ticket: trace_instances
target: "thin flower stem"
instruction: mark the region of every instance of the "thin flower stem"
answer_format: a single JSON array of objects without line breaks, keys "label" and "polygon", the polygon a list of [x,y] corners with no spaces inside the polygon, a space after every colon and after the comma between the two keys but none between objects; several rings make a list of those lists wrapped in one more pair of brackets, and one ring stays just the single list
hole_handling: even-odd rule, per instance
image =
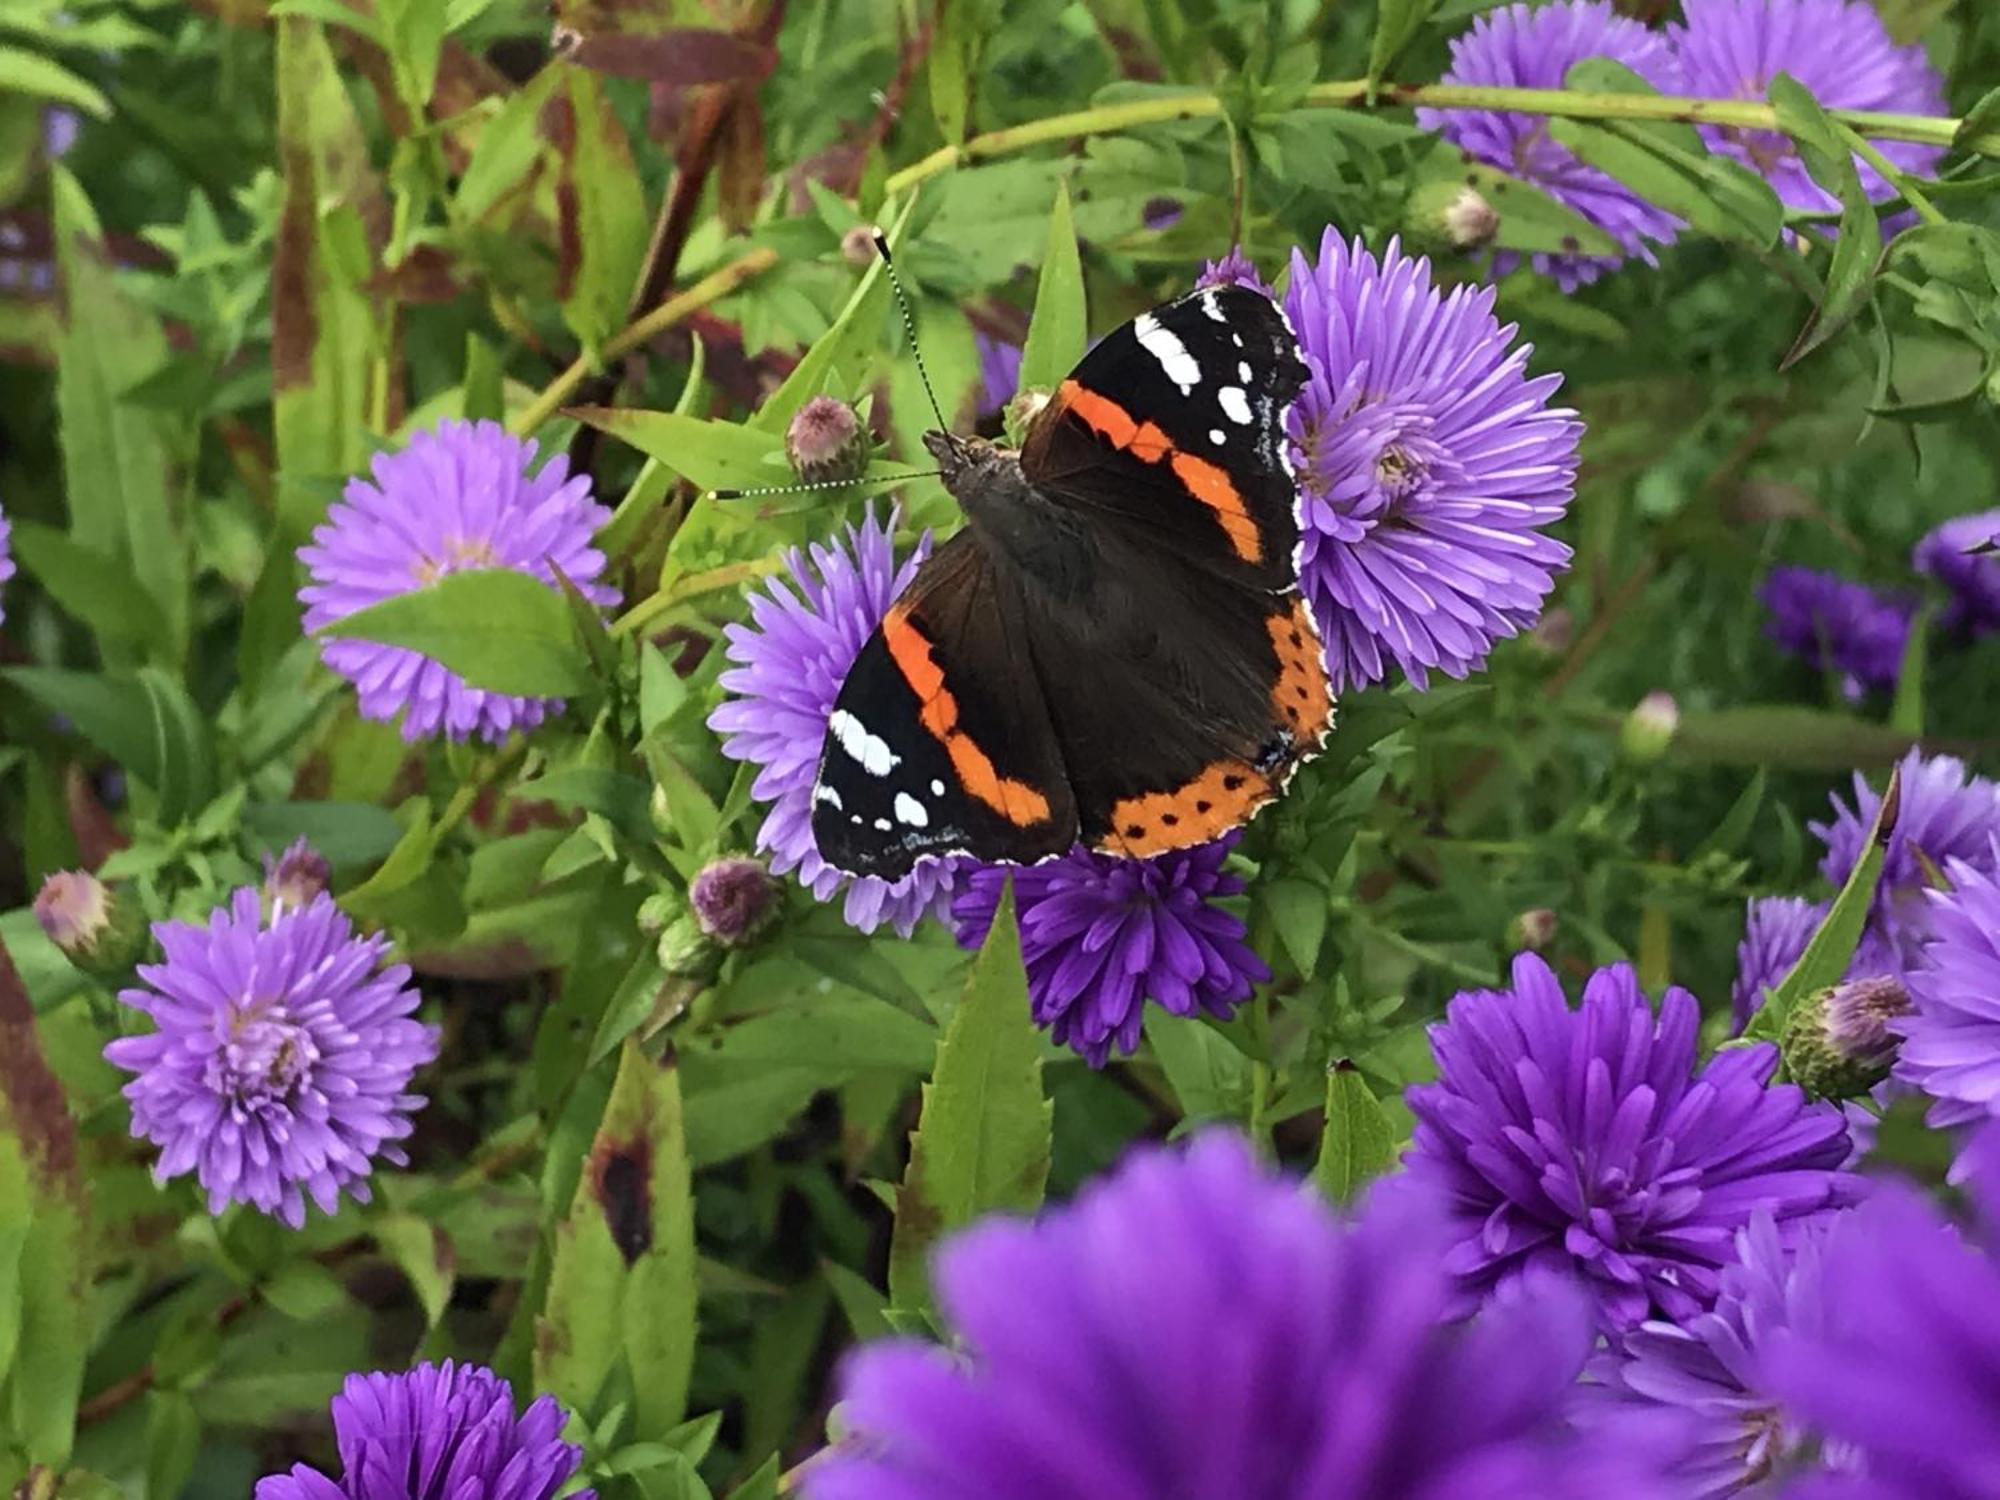
[{"label": "thin flower stem", "polygon": [[1876,170],[1884,179],[1927,224],[1938,225],[1949,221],[1911,180],[1910,175],[1900,169],[1868,139],[1850,127],[1838,127],[1853,151]]},{"label": "thin flower stem", "polygon": [[[1381,84],[1371,93],[1366,79],[1316,84],[1305,93],[1302,108],[1361,108],[1392,106],[1504,110],[1522,114],[1588,119],[1660,120],[1784,132],[1773,107],[1749,101],[1673,96],[1439,84],[1419,85]],[[1044,144],[1156,124],[1221,117],[1223,103],[1213,95],[1188,94],[1125,102],[1061,114],[973,137],[961,144],[940,149],[889,176],[885,187],[893,195],[959,166]],[[1956,118],[1831,109],[1830,116],[1863,136],[1961,148],[1981,155],[2000,156],[2000,131],[1986,131],[1958,141],[1961,122]]]},{"label": "thin flower stem", "polygon": [[[723,298],[777,263],[778,253],[770,247],[758,247],[719,269],[664,302],[605,342],[600,351],[600,362],[609,362],[633,351],[693,313]],[[556,412],[591,372],[592,362],[586,357],[579,357],[541,392],[532,403],[515,417],[511,425],[516,434],[529,434]]]}]

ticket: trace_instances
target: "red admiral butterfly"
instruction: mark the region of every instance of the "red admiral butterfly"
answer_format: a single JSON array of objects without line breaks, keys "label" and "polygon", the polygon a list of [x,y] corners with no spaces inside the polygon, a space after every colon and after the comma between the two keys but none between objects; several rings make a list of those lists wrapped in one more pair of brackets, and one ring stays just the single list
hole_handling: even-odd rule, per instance
[{"label": "red admiral butterfly", "polygon": [[1032,421],[1020,452],[935,430],[924,439],[969,523],[924,563],[854,662],[832,713],[813,792],[812,829],[822,858],[849,873],[901,877],[923,856],[964,851],[989,861],[1027,863],[1084,845],[1138,857],[1207,841],[1247,821],[1323,743],[1334,707],[1319,635],[1297,587],[1299,534],[1284,417],[1309,377],[1286,318],[1266,295],[1233,284],[1198,291],[1142,315],[1099,342]]}]

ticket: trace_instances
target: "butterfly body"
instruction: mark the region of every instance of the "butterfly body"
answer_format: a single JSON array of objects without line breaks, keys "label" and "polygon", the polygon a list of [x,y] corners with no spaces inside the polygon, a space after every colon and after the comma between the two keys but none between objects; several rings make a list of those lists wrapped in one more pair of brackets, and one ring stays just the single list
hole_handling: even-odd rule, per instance
[{"label": "butterfly body", "polygon": [[991,861],[1027,862],[1063,853],[1075,844],[1138,857],[1209,840],[1246,821],[1324,741],[1333,707],[1318,634],[1296,588],[1298,530],[1283,418],[1307,376],[1283,314],[1261,293],[1227,286],[1195,293],[1140,317],[1100,342],[1033,420],[1021,451],[935,432],[925,439],[969,524],[929,558],[856,659],[835,705],[814,790],[813,829],[822,856],[840,869],[895,878],[927,855],[966,852]]}]

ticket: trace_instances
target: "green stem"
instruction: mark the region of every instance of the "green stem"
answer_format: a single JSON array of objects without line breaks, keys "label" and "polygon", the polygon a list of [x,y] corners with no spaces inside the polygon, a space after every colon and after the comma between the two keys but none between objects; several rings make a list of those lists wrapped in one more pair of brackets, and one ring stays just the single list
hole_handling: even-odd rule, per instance
[{"label": "green stem", "polygon": [[1869,140],[1853,129],[1844,126],[1838,128],[1853,152],[1876,169],[1884,179],[1927,224],[1937,225],[1947,223],[1947,219],[1912,180]]},{"label": "green stem", "polygon": [[[1785,133],[1772,106],[1756,102],[1692,97],[1440,84],[1422,85],[1382,84],[1375,89],[1372,104],[1367,79],[1316,84],[1307,91],[1302,108],[1368,108],[1384,106],[1501,110],[1523,114],[1584,119],[1654,120],[1714,125]],[[886,187],[894,195],[953,168],[1035,146],[1163,123],[1221,117],[1222,101],[1211,95],[1188,94],[1108,105],[1057,115],[973,137],[959,145],[946,146],[889,176]],[[1958,141],[1961,122],[1956,118],[1830,109],[1829,115],[1861,136],[1959,148],[1982,155],[2000,156],[2000,131],[1986,131]]]}]

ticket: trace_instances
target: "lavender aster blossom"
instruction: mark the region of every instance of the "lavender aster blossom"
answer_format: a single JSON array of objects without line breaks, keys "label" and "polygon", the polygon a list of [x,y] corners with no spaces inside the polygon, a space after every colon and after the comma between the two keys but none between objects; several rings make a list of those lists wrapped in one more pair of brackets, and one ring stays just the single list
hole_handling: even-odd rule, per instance
[{"label": "lavender aster blossom", "polygon": [[[560,1439],[567,1414],[551,1395],[540,1397],[518,1416],[512,1387],[489,1369],[446,1361],[441,1365],[426,1363],[407,1373],[350,1374],[330,1408],[344,1474],[336,1481],[303,1464],[257,1482],[254,1500],[551,1500],[578,1469],[583,1450]],[[575,1490],[566,1500],[594,1500],[594,1490]]]},{"label": "lavender aster blossom", "polygon": [[1246,943],[1244,922],[1216,900],[1242,892],[1243,881],[1224,869],[1234,836],[1142,860],[1077,849],[1060,858],[1025,867],[982,866],[961,883],[951,908],[962,945],[974,949],[984,942],[1009,875],[1013,878],[1033,1015],[1057,1043],[1071,1046],[1094,1066],[1103,1066],[1113,1048],[1130,1055],[1139,1042],[1146,999],[1181,1017],[1204,1013],[1225,1019],[1272,973]]},{"label": "lavender aster blossom", "polygon": [[1917,1087],[1937,1101],[1927,1117],[1934,1126],[1953,1126],[2000,1114],[2000,839],[1995,839],[1980,865],[1952,857],[1943,864],[1950,889],[1928,891],[1930,936],[1921,963],[1905,980],[1915,1012],[1890,1024],[1902,1038],[1895,1073],[1896,1080]]},{"label": "lavender aster blossom", "polygon": [[2000,1489],[2000,1244],[2000,1126],[1983,1126],[1961,1157],[1975,1209],[1974,1222],[1963,1230],[1947,1221],[1933,1202],[1903,1183],[1885,1182],[1837,1228],[1826,1249],[1824,1276],[1825,1323],[1773,1341],[1770,1360],[1772,1385],[1787,1408],[1832,1438],[1858,1448],[1867,1478],[1794,1492],[1830,1500],[1990,1500]]},{"label": "lavender aster blossom", "polygon": [[[556,568],[596,605],[616,603],[616,591],[598,582],[606,561],[590,540],[611,512],[592,502],[589,476],[569,477],[567,456],[559,454],[530,475],[536,444],[513,437],[496,423],[445,420],[433,431],[419,432],[402,452],[377,454],[371,465],[373,481],[354,477],[300,556],[312,579],[300,592],[306,630],[316,631],[370,604],[423,587],[445,574],[470,569],[511,568],[556,587]],[[459,741],[475,734],[497,744],[517,728],[532,728],[561,706],[559,700],[512,696],[474,688],[444,666],[411,650],[360,640],[328,640],[321,647],[326,665],[355,684],[363,716],[388,722],[402,715],[401,734],[412,741],[444,731]]]},{"label": "lavender aster blossom", "polygon": [[1935,578],[1948,589],[1953,599],[1939,622],[1946,627],[1984,635],[2000,629],[2000,554],[1993,549],[2000,544],[2000,509],[1953,518],[1929,532],[1915,547],[1911,565],[1918,572]]},{"label": "lavender aster blossom", "polygon": [[1492,288],[1458,287],[1445,296],[1432,286],[1428,261],[1405,258],[1394,241],[1382,259],[1328,230],[1316,266],[1295,253],[1285,306],[1310,368],[1310,381],[1288,418],[1299,474],[1303,587],[1317,615],[1336,691],[1378,681],[1394,666],[1422,688],[1433,670],[1461,679],[1484,662],[1494,642],[1532,625],[1570,551],[1540,530],[1561,518],[1573,492],[1581,427],[1571,412],[1548,405],[1561,377],[1527,375],[1528,346],[1511,347],[1516,329],[1496,323]]},{"label": "lavender aster blossom", "polygon": [[928,551],[928,536],[898,567],[892,541],[893,522],[878,522],[871,508],[860,524],[847,527],[844,542],[822,543],[788,555],[789,580],[780,577],[749,597],[750,623],[727,626],[725,655],[732,664],[718,679],[730,695],[707,721],[722,738],[723,754],[759,767],[751,794],[770,808],[756,838],[777,874],[794,872],[821,902],[845,889],[843,919],[864,933],[886,923],[906,937],[926,912],[943,916],[954,864],[948,860],[925,861],[895,883],[874,876],[852,877],[824,862],[811,832],[811,793],[829,718],[851,664]]},{"label": "lavender aster blossom", "polygon": [[975,344],[979,359],[980,383],[976,389],[975,414],[982,419],[1003,413],[1018,391],[1023,354],[1023,346],[995,338],[975,329]]},{"label": "lavender aster blossom", "polygon": [[[1896,957],[1902,969],[1915,967],[1933,915],[1924,895],[1931,885],[1930,873],[1954,859],[1984,872],[2000,869],[1993,839],[2000,834],[2000,786],[1984,777],[1968,776],[1964,763],[1950,756],[1925,757],[1914,748],[1900,762],[1900,805],[1870,916],[1870,934]],[[1854,777],[1855,806],[1851,809],[1835,795],[1832,821],[1807,825],[1826,847],[1819,869],[1838,888],[1855,866],[1880,805],[1880,796],[1857,771]]]},{"label": "lavender aster blossom", "polygon": [[1546,962],[1524,953],[1513,961],[1513,990],[1462,992],[1430,1034],[1440,1080],[1406,1091],[1417,1125],[1408,1170],[1447,1191],[1463,1236],[1447,1262],[1469,1297],[1542,1269],[1568,1270],[1592,1288],[1606,1329],[1630,1328],[1652,1316],[1681,1321],[1713,1305],[1738,1232],[1762,1209],[1790,1235],[1797,1221],[1851,1197],[1855,1180],[1840,1169],[1850,1147],[1840,1111],[1808,1102],[1796,1086],[1770,1086],[1780,1057],[1768,1043],[1724,1051],[1696,1070],[1699,1006],[1684,989],[1668,989],[1656,1020],[1629,965],[1599,970],[1572,1011]]},{"label": "lavender aster blossom", "polygon": [[1363,1214],[1344,1222],[1295,1183],[1261,1173],[1241,1141],[1217,1132],[1198,1138],[1184,1154],[1149,1148],[1036,1224],[997,1219],[964,1232],[941,1248],[932,1273],[943,1311],[969,1348],[964,1358],[908,1339],[877,1341],[848,1356],[839,1390],[849,1438],[804,1471],[807,1500],[1165,1500],[1169,1497],[1408,1500],[1601,1500],[1655,1500],[1664,1494],[1647,1444],[1582,1442],[1563,1419],[1567,1396],[1590,1346],[1590,1312],[1574,1287],[1553,1279],[1463,1328],[1441,1324],[1451,1293],[1439,1264],[1448,1229],[1424,1193],[1378,1191]]},{"label": "lavender aster blossom", "polygon": [[[1695,1420],[1697,1437],[1675,1471],[1689,1500],[1713,1500],[1746,1493],[1771,1494],[1768,1480],[1812,1462],[1811,1437],[1775,1398],[1767,1365],[1773,1340],[1786,1335],[1818,1336],[1829,1318],[1822,1273],[1823,1250],[1836,1218],[1813,1223],[1788,1246],[1773,1220],[1760,1212],[1737,1237],[1737,1260],[1723,1272],[1715,1307],[1679,1323],[1647,1320],[1591,1362],[1594,1383],[1579,1387],[1580,1420],[1585,1426],[1608,1411],[1660,1407],[1686,1412]],[[1833,1442],[1818,1457],[1816,1467],[1849,1471],[1857,1461],[1850,1446]]]},{"label": "lavender aster blossom", "polygon": [[[1622,255],[1535,254],[1532,264],[1567,292],[1594,281],[1630,256],[1655,265],[1652,243],[1671,243],[1681,222],[1599,169],[1586,165],[1551,137],[1547,118],[1502,111],[1420,108],[1417,122],[1493,167],[1528,180],[1605,231],[1622,249]],[[1557,0],[1537,7],[1516,3],[1486,13],[1453,42],[1445,84],[1561,88],[1571,67],[1588,58],[1606,58],[1625,65],[1664,93],[1677,92],[1680,74],[1665,39],[1638,22],[1618,15],[1608,0]],[[1504,253],[1495,259],[1495,271],[1504,276],[1519,262],[1516,254]]]},{"label": "lavender aster blossom", "polygon": [[1758,593],[1768,612],[1766,634],[1783,650],[1817,670],[1839,673],[1843,697],[1857,702],[1871,689],[1893,687],[1898,679],[1917,603],[1907,596],[1881,594],[1863,584],[1802,566],[1782,566],[1772,569]]},{"label": "lavender aster blossom", "polygon": [[1257,269],[1240,245],[1235,245],[1222,259],[1205,262],[1195,282],[1200,288],[1224,285],[1239,285],[1276,299],[1276,293],[1262,278]]},{"label": "lavender aster blossom", "polygon": [[[1685,24],[1669,29],[1689,94],[1763,102],[1780,70],[1804,85],[1827,108],[1947,115],[1941,80],[1919,46],[1895,47],[1875,7],[1864,0],[1684,0]],[[1840,202],[1812,179],[1791,138],[1780,132],[1707,125],[1699,127],[1710,149],[1737,158],[1764,176],[1784,203],[1797,210],[1838,212]],[[1940,147],[1881,140],[1877,149],[1900,170],[1931,175],[1944,153]],[[1872,165],[1854,158],[1868,196],[1880,201],[1895,192]]]},{"label": "lavender aster blossom", "polygon": [[379,966],[388,942],[381,934],[360,938],[330,897],[322,893],[303,908],[285,908],[264,926],[258,889],[242,888],[203,925],[167,921],[153,926],[166,962],[138,967],[146,988],[125,989],[118,999],[154,1019],[155,1031],[116,1039],[104,1049],[108,1061],[137,1075],[123,1090],[132,1107],[132,1132],[162,1148],[154,1175],[161,1181],[193,1171],[206,1191],[210,1213],[243,1201],[295,1228],[304,1223],[306,1195],[331,1214],[342,1191],[365,1203],[374,1159],[405,1164],[398,1142],[411,1132],[410,1116],[425,1100],[407,1092],[412,1075],[438,1054],[438,1031],[410,1018],[420,1002],[406,965]]},{"label": "lavender aster blossom", "polygon": [[[0,511],[0,586],[13,577],[16,571],[16,565],[12,559],[10,542],[11,526],[3,511]],[[0,607],[0,622],[4,622],[5,616],[4,607]]]},{"label": "lavender aster blossom", "polygon": [[[1737,971],[1732,990],[1733,1031],[1740,1033],[1763,1002],[1765,993],[1779,983],[1795,965],[1830,909],[1830,902],[1791,897],[1754,898],[1748,903],[1744,936],[1737,947]],[[1865,933],[1844,978],[1857,979],[1900,975],[1905,967],[1898,954],[1873,933]]]}]

